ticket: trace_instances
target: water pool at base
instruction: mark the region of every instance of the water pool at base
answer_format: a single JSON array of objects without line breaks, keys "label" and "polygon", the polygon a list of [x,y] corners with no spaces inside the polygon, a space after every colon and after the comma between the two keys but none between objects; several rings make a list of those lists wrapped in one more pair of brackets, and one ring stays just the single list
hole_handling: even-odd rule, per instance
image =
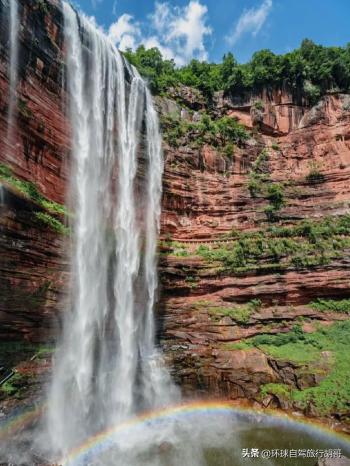
[{"label": "water pool at base", "polygon": [[116,428],[93,437],[68,455],[62,463],[66,466],[80,465],[99,466],[142,466],[220,466],[267,465],[315,466],[322,455],[340,455],[350,457],[350,439],[310,424],[295,421],[288,417],[240,412],[233,410],[220,414],[209,413],[204,410],[198,413],[182,415],[178,413],[170,418],[160,418],[135,424],[130,427]]}]

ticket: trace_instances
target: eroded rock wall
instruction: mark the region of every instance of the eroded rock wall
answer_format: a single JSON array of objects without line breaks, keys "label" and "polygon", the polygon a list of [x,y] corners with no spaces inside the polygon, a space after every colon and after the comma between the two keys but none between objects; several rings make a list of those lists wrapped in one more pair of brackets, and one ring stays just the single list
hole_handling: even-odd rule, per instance
[{"label": "eroded rock wall", "polygon": [[[228,157],[209,144],[195,145],[193,140],[186,138],[175,147],[164,144],[165,168],[163,185],[162,242],[177,243],[186,251],[177,255],[169,245],[160,245],[161,299],[157,315],[159,339],[178,382],[188,391],[198,390],[232,398],[259,400],[259,385],[270,383],[284,383],[297,387],[316,385],[329,368],[329,354],[322,355],[317,368],[311,368],[305,376],[305,366],[274,358],[255,348],[231,349],[228,345],[243,342],[253,335],[287,333],[300,321],[305,332],[311,332],[319,325],[327,326],[346,317],[343,313],[319,313],[307,304],[318,297],[345,298],[350,296],[350,263],[345,232],[333,240],[341,243],[333,256],[309,264],[296,261],[289,263],[282,254],[274,265],[263,257],[254,265],[238,270],[223,268],[221,263],[207,260],[196,251],[201,245],[208,248],[231,247],[236,233],[268,232],[273,227],[293,227],[306,219],[317,222],[328,216],[335,218],[349,214],[350,190],[350,97],[344,94],[328,94],[315,107],[309,108],[303,100],[284,89],[233,98],[217,94],[210,109],[201,93],[183,86],[157,101],[160,115],[178,113],[181,119],[198,120],[202,111],[209,111],[214,119],[226,115],[240,121],[250,133],[249,139]],[[41,1],[20,1],[19,67],[15,119],[8,139],[9,71],[9,47],[8,22],[0,20],[0,163],[11,167],[15,179],[34,182],[42,195],[53,201],[65,203],[68,187],[70,135],[66,116],[62,24],[59,2],[52,1],[43,10]],[[24,338],[34,341],[43,341],[58,331],[68,283],[68,238],[36,220],[35,214],[42,207],[3,181],[1,207],[0,277],[2,302],[0,306],[0,336],[9,340]],[[283,184],[284,204],[272,224],[265,212],[270,202],[262,193],[253,195],[250,183],[258,160],[263,150],[266,155],[262,172],[270,184]],[[217,309],[249,303],[255,299],[261,303],[254,311],[237,319],[220,314]],[[0,0],[0,17],[5,19],[7,2]],[[277,402],[271,398],[266,404]]]}]

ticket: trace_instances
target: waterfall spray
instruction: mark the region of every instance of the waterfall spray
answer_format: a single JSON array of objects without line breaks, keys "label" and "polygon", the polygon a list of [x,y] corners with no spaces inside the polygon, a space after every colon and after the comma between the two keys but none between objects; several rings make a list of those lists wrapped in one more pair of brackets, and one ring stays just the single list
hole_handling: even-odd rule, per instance
[{"label": "waterfall spray", "polygon": [[83,16],[78,16],[68,3],[63,3],[70,115],[72,130],[72,177],[71,196],[74,201],[75,221],[73,226],[72,295],[71,312],[67,312],[63,338],[56,355],[53,379],[49,399],[48,425],[52,444],[57,453],[64,453],[88,436],[133,414],[139,409],[165,405],[176,393],[154,343],[153,311],[157,287],[156,248],[159,225],[161,189],[163,162],[157,116],[148,90],[136,70],[129,66],[110,40]]}]

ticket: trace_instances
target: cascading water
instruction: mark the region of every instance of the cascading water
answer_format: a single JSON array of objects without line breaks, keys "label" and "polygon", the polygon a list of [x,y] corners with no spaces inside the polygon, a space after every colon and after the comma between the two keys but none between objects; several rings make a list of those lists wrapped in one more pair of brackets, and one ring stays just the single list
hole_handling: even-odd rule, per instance
[{"label": "cascading water", "polygon": [[[66,66],[69,100],[69,112],[72,134],[71,206],[74,213],[72,251],[71,309],[66,312],[63,336],[56,354],[53,377],[42,430],[34,427],[31,416],[37,409],[19,416],[19,429],[13,437],[10,423],[5,418],[5,431],[0,421],[0,463],[6,464],[48,464],[57,459],[66,466],[80,465],[103,466],[216,466],[246,464],[241,455],[242,448],[298,446],[302,448],[343,445],[350,456],[350,449],[345,445],[295,427],[289,431],[283,421],[251,413],[245,419],[241,412],[233,413],[232,407],[217,405],[215,409],[206,403],[172,408],[168,404],[178,401],[178,394],[171,382],[155,344],[153,311],[157,289],[156,248],[159,225],[163,163],[157,117],[150,93],[135,69],[129,66],[110,41],[86,18],[78,15],[67,3],[63,3]],[[16,96],[18,65],[18,0],[0,1],[0,6],[6,4],[9,17],[9,94],[7,147],[11,145],[11,132],[15,130]],[[4,189],[0,183],[0,211],[6,201]],[[284,464],[263,459],[260,464]],[[149,409],[149,415],[135,415]],[[168,406],[159,412],[153,408]]]},{"label": "cascading water", "polygon": [[9,7],[10,11],[9,20],[9,48],[10,56],[9,79],[9,99],[8,114],[7,137],[10,143],[12,142],[13,131],[17,100],[16,95],[18,64],[18,36],[19,30],[18,7],[17,0],[9,0]]},{"label": "cascading water", "polygon": [[126,418],[142,408],[150,408],[167,403],[177,395],[154,344],[153,310],[157,286],[156,245],[159,226],[161,186],[163,165],[157,117],[149,92],[136,70],[129,66],[107,37],[85,18],[77,15],[70,5],[63,3],[65,39],[67,55],[67,74],[73,147],[72,189],[75,217],[73,228],[72,309],[67,313],[62,343],[57,352],[52,385],[49,397],[48,423],[52,446],[57,453],[64,454],[74,445],[93,433]]}]

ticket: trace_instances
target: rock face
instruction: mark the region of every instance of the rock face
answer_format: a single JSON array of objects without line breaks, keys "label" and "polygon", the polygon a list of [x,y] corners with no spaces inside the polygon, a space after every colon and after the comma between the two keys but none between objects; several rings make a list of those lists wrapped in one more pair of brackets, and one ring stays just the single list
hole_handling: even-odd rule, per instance
[{"label": "rock face", "polygon": [[[163,231],[171,233],[173,238],[177,240],[212,239],[232,229],[255,229],[266,217],[260,212],[264,202],[252,198],[248,190],[249,172],[260,151],[265,147],[269,150],[269,168],[272,181],[289,181],[292,185],[287,190],[288,201],[281,214],[283,219],[291,221],[304,218],[317,218],[328,215],[334,215],[346,212],[349,206],[350,140],[350,113],[346,108],[344,95],[331,95],[326,97],[317,105],[318,109],[303,109],[303,115],[290,131],[278,137],[271,137],[262,132],[243,150],[237,149],[231,161],[216,151],[205,146],[201,149],[192,149],[187,146],[166,152],[166,168],[164,180],[164,202]],[[314,171],[322,172],[321,182],[307,178]],[[249,121],[239,118],[249,126],[253,123],[248,111]],[[316,112],[318,118],[313,117]]]},{"label": "rock face", "polygon": [[[18,178],[34,181],[45,196],[52,200],[63,203],[66,195],[69,146],[69,131],[65,115],[66,99],[63,84],[63,53],[62,16],[58,7],[59,1],[52,1],[44,8],[41,1],[18,1],[19,15],[21,26],[19,35],[17,101],[13,121],[13,128],[8,128],[9,80],[9,37],[6,2],[2,0],[0,4],[0,17],[5,19],[1,22],[0,37],[0,131],[1,137],[0,162],[9,163]],[[13,137],[8,137],[9,131]]]},{"label": "rock face", "polygon": [[[228,157],[209,144],[196,145],[186,137],[175,148],[164,144],[165,165],[161,233],[162,242],[180,242],[186,253],[175,254],[163,244],[160,255],[161,297],[158,313],[158,336],[174,375],[187,393],[195,390],[235,399],[251,399],[268,406],[290,407],[282,395],[272,394],[260,400],[260,384],[280,383],[299,388],[316,386],[330,368],[330,357],[326,354],[305,375],[305,365],[277,359],[256,348],[228,347],[255,335],[285,333],[301,322],[305,332],[312,332],[316,327],[347,319],[346,314],[319,312],[307,305],[316,298],[350,298],[350,263],[346,232],[337,236],[337,254],[316,263],[284,264],[283,269],[262,259],[257,266],[242,268],[238,273],[223,269],[222,264],[205,260],[197,251],[199,245],[214,249],[228,244],[237,232],[268,234],[275,226],[292,228],[304,220],[319,221],[328,216],[338,217],[349,213],[350,193],[350,107],[348,94],[327,94],[313,109],[283,88],[245,97],[230,98],[217,93],[211,110],[213,118],[225,115],[235,118],[247,127],[252,137]],[[40,1],[19,0],[19,13],[21,18],[17,99],[12,142],[7,136],[9,81],[8,33],[6,21],[0,21],[0,163],[11,167],[14,179],[34,182],[42,195],[55,202],[64,203],[68,187],[70,140],[68,123],[65,114],[64,60],[62,24],[59,2],[50,1],[47,9],[42,9]],[[37,221],[35,214],[43,208],[1,179],[0,295],[5,298],[0,304],[0,337],[10,341],[23,338],[33,341],[43,341],[57,332],[68,284],[67,238]],[[177,113],[180,119],[197,121],[207,104],[203,96],[190,88],[184,87],[169,91],[168,98],[156,98],[160,115]],[[273,224],[265,213],[269,198],[263,193],[254,194],[250,183],[262,152],[267,155],[260,172],[255,173],[258,180],[262,173],[270,184],[283,184],[284,201]],[[227,315],[214,315],[217,308],[250,303],[254,298],[261,301],[259,308],[236,320]],[[5,14],[6,2],[0,0],[0,18]],[[279,254],[278,265],[286,259]]]},{"label": "rock face", "polygon": [[[65,94],[62,85],[63,67],[62,56],[62,17],[56,1],[51,2],[44,8],[40,2],[18,1],[19,15],[22,27],[19,28],[17,98],[11,128],[8,127],[9,95],[9,39],[7,2],[0,1],[0,59],[0,165],[11,168],[14,179],[33,182],[42,195],[53,201],[63,203],[66,199],[69,146],[69,131],[65,115]],[[35,213],[44,209],[0,178],[1,187],[0,250],[1,257],[0,268],[1,297],[0,312],[0,338],[7,340],[23,338],[34,340],[45,340],[52,336],[52,328],[57,328],[59,311],[62,307],[62,296],[66,290],[64,286],[67,261],[64,255],[64,239],[47,226],[37,221]]]},{"label": "rock face", "polygon": [[[175,368],[174,377],[190,392],[194,389],[236,399],[250,399],[265,406],[298,409],[286,397],[275,394],[262,398],[260,392],[262,384],[281,384],[299,389],[317,386],[329,371],[331,366],[325,354],[316,366],[299,364],[287,359],[282,361],[255,349],[236,349],[235,344],[257,335],[289,332],[299,322],[306,322],[302,325],[304,332],[313,332],[318,325],[329,325],[339,319],[348,319],[346,315],[320,313],[306,305],[317,298],[348,298],[350,294],[349,248],[345,248],[341,254],[326,263],[307,266],[288,266],[282,269],[265,266],[263,253],[258,268],[249,267],[236,273],[223,270],[222,262],[208,261],[196,252],[198,247],[204,246],[214,251],[220,248],[230,248],[230,241],[225,235],[235,238],[241,232],[248,236],[257,231],[266,232],[277,226],[292,228],[304,220],[318,222],[326,217],[333,217],[349,214],[350,186],[350,117],[346,95],[326,95],[314,109],[295,104],[288,95],[282,91],[271,94],[264,93],[243,104],[218,98],[217,115],[229,114],[256,133],[254,139],[243,148],[235,150],[234,156],[229,160],[213,148],[194,149],[186,145],[176,149],[168,148],[164,181],[163,238],[179,242],[178,252],[164,250],[160,261],[162,281],[162,307],[161,337],[167,356]],[[265,213],[266,197],[252,195],[249,188],[252,172],[263,149],[268,153],[267,170],[269,182],[283,184],[285,202],[278,214],[278,222],[271,225]],[[226,316],[213,322],[211,309],[247,303],[258,298],[262,303],[260,310],[246,321],[237,322]],[[262,103],[261,118],[257,123],[254,105],[258,98]]]},{"label": "rock face", "polygon": [[59,235],[36,218],[35,212],[42,210],[39,206],[19,194],[14,192],[2,185],[2,201],[0,221],[1,234],[0,239],[1,260],[0,275],[0,293],[1,297],[0,308],[0,335],[1,341],[12,341],[21,338],[32,341],[48,341],[54,337],[60,325],[62,309],[67,288],[67,259],[64,246],[66,241],[65,237]]}]

